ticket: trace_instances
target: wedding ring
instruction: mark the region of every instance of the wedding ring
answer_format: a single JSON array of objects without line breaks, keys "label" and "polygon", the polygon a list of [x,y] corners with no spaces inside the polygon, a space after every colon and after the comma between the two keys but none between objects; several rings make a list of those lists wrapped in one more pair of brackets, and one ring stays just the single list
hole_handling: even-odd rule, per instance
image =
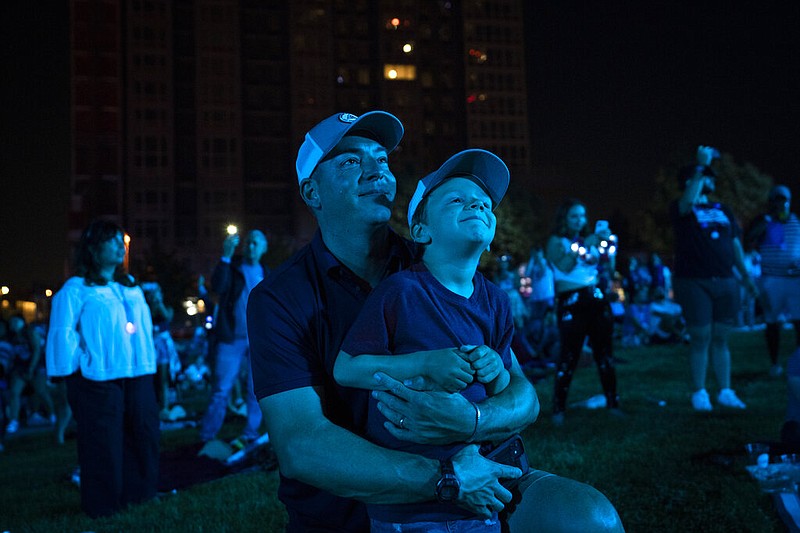
[{"label": "wedding ring", "polygon": [[399,421],[399,426],[401,429],[405,429],[404,426],[405,421],[405,417],[403,416],[402,415]]}]

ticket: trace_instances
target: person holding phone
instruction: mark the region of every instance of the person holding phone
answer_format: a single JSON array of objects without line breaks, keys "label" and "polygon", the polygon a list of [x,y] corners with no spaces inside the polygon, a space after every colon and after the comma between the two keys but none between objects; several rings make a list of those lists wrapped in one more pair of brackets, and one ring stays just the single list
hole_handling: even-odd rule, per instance
[{"label": "person holding phone", "polygon": [[731,388],[731,359],[728,344],[728,337],[740,308],[739,283],[734,275],[734,268],[738,271],[745,289],[755,298],[758,291],[744,263],[744,254],[740,238],[741,231],[729,207],[708,198],[715,192],[716,174],[710,165],[720,154],[712,147],[698,146],[696,164],[682,167],[677,176],[682,195],[670,204],[670,212],[675,238],[675,276],[674,287],[675,299],[682,307],[689,337],[690,367],[693,390],[691,401],[694,410],[704,412],[712,411],[712,405],[706,388],[706,375],[710,358],[719,389],[717,400],[719,405],[733,409],[745,409],[746,405]]},{"label": "person holding phone", "polygon": [[252,230],[245,235],[242,255],[233,255],[240,242],[240,236],[235,226],[229,226],[228,234],[223,243],[222,257],[216,266],[211,279],[212,289],[219,297],[214,327],[217,344],[216,348],[215,371],[213,375],[212,396],[201,424],[200,439],[205,443],[215,438],[223,423],[230,393],[243,365],[247,370],[247,389],[246,393],[247,421],[242,435],[232,442],[235,448],[242,449],[258,437],[262,414],[254,393],[249,360],[249,347],[246,322],[246,309],[249,293],[267,274],[267,269],[260,262],[268,248],[267,238],[260,230]]},{"label": "person holding phone", "polygon": [[587,337],[598,369],[607,407],[612,413],[620,415],[616,375],[613,360],[613,315],[605,291],[599,286],[601,261],[607,261],[610,272],[614,271],[614,251],[610,239],[612,235],[607,221],[598,221],[594,234],[589,231],[585,205],[578,199],[568,199],[558,209],[553,233],[547,242],[546,257],[553,266],[556,292],[557,320],[561,341],[561,349],[557,363],[554,388],[553,421],[556,425],[563,425],[568,393],[572,378]]}]

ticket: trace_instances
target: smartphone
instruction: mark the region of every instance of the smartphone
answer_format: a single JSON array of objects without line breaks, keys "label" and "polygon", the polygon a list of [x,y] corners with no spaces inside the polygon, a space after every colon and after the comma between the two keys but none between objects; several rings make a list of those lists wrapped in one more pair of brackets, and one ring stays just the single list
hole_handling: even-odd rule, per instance
[{"label": "smartphone", "polygon": [[598,233],[605,232],[609,230],[609,222],[606,220],[597,220],[596,223],[595,227],[595,231],[596,235]]},{"label": "smartphone", "polygon": [[[485,457],[496,462],[516,467],[522,470],[523,475],[529,471],[530,467],[525,451],[523,440],[519,434],[516,434],[504,441],[488,453]],[[501,483],[505,486],[507,483],[514,484],[517,480],[506,479]]]}]

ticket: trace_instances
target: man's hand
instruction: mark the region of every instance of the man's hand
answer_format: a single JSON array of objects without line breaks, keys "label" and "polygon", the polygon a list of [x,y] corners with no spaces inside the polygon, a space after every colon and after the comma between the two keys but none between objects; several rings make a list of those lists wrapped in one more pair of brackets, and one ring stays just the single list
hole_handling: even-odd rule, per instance
[{"label": "man's hand", "polygon": [[378,402],[377,407],[387,420],[384,425],[388,432],[398,439],[423,444],[447,444],[464,441],[472,434],[475,423],[475,410],[469,401],[460,394],[440,391],[420,391],[414,390],[385,374],[380,372],[375,375],[376,380],[388,389],[384,391],[373,391],[372,395]]},{"label": "man's hand", "polygon": [[236,248],[239,244],[240,238],[238,234],[228,235],[223,242],[223,249],[222,256],[228,258],[232,257]]},{"label": "man's hand", "polygon": [[480,516],[490,517],[492,513],[501,511],[512,498],[512,493],[500,484],[500,479],[517,479],[523,474],[520,469],[488,460],[479,454],[477,445],[468,445],[452,457],[456,476],[460,483],[460,492],[456,504]]},{"label": "man's hand", "polygon": [[491,348],[485,345],[479,346],[462,346],[460,350],[466,360],[469,361],[478,381],[485,384],[494,380],[504,368],[502,360],[499,354]]},{"label": "man's hand", "polygon": [[697,155],[696,159],[698,164],[707,166],[711,164],[711,163],[715,157],[719,157],[719,153],[714,147],[699,145],[697,151]]}]

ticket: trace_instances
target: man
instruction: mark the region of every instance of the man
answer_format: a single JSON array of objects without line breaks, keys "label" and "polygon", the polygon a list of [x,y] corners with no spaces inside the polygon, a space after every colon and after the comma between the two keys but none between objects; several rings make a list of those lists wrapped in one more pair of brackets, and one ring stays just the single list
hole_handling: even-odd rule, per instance
[{"label": "man", "polygon": [[[288,531],[367,531],[369,527],[363,502],[381,504],[420,502],[435,499],[437,484],[457,491],[457,504],[485,517],[508,500],[498,479],[519,476],[520,470],[485,460],[472,444],[453,457],[454,474],[441,472],[438,461],[379,447],[362,438],[367,411],[368,391],[338,386],[333,378],[333,365],[343,339],[373,287],[385,277],[412,264],[415,247],[388,228],[397,185],[388,165],[388,154],[398,146],[404,130],[396,116],[376,110],[358,117],[344,113],[328,117],[309,131],[298,153],[297,170],[301,196],[318,221],[319,229],[312,242],[276,270],[253,291],[247,308],[255,392],[266,415],[267,429],[279,461],[281,476],[279,495],[289,514]],[[480,413],[460,394],[415,391],[381,373],[375,376],[389,392],[375,392],[379,410],[387,417],[387,430],[399,439],[421,443],[440,444],[471,439],[478,441],[499,440],[527,426],[536,418],[539,408],[535,392],[513,360],[508,388],[482,404]],[[547,491],[561,485],[573,490],[562,505],[546,500],[540,512],[570,517],[584,492],[568,480],[547,475],[536,477],[536,487]],[[618,520],[614,509],[593,509],[592,519]],[[587,491],[585,499],[597,505],[599,493]]]},{"label": "man", "polygon": [[760,293],[766,328],[765,332],[767,348],[771,362],[770,374],[776,377],[782,375],[783,369],[778,360],[780,342],[781,316],[794,324],[796,345],[800,346],[800,221],[796,215],[790,211],[791,193],[787,186],[777,185],[770,190],[768,198],[768,212],[758,217],[752,225],[748,233],[748,244],[757,249],[761,257]]},{"label": "man", "polygon": [[262,417],[261,411],[253,390],[252,374],[249,370],[249,347],[247,335],[246,312],[247,300],[251,289],[265,277],[266,271],[260,262],[267,251],[268,245],[265,235],[260,230],[252,230],[245,236],[243,255],[234,257],[234,252],[241,240],[236,232],[224,239],[222,256],[212,275],[212,289],[219,297],[215,327],[217,343],[215,367],[211,400],[201,424],[200,439],[205,442],[213,440],[223,424],[229,396],[234,383],[239,377],[241,367],[247,369],[247,389],[246,393],[247,419],[243,434],[231,443],[237,448],[241,448],[258,438]]},{"label": "man", "polygon": [[699,146],[697,154],[697,165],[684,166],[678,173],[679,184],[683,192],[681,197],[670,205],[670,214],[675,235],[675,277],[674,286],[675,298],[682,307],[690,340],[690,369],[694,391],[691,400],[694,410],[705,412],[713,410],[705,385],[709,355],[720,391],[717,398],[719,405],[735,409],[746,409],[745,405],[730,387],[731,365],[728,338],[739,308],[739,285],[733,274],[733,267],[738,271],[747,290],[756,295],[757,290],[744,265],[739,226],[727,206],[710,200],[708,196],[715,191],[715,173],[709,165],[719,153],[711,147]]}]

